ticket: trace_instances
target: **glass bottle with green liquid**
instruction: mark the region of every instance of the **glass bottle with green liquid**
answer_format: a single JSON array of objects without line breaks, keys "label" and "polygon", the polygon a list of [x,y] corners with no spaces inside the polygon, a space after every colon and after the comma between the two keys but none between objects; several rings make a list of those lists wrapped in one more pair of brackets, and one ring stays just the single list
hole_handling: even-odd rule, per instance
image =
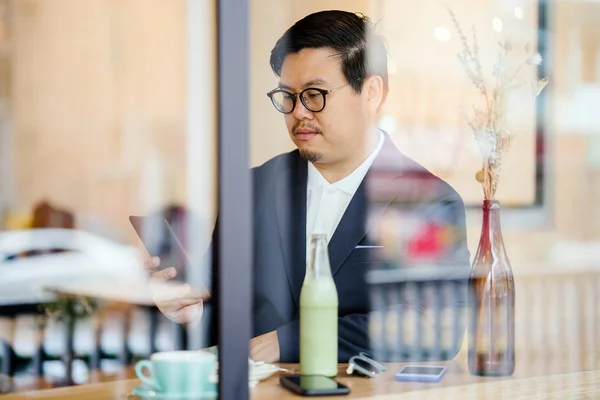
[{"label": "glass bottle with green liquid", "polygon": [[305,375],[320,375],[332,377],[337,375],[338,367],[338,295],[331,271],[325,234],[316,234],[311,236],[311,244],[310,260],[308,264],[300,296],[300,374]]}]

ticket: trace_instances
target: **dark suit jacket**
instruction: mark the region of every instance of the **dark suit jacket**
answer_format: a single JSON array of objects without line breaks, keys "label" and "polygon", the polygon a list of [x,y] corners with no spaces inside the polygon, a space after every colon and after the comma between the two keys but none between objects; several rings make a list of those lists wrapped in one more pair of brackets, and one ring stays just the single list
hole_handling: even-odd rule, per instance
[{"label": "dark suit jacket", "polygon": [[[350,357],[369,348],[368,321],[370,306],[365,274],[373,257],[368,248],[355,249],[357,245],[374,244],[367,231],[366,216],[403,203],[427,219],[441,221],[454,227],[455,243],[444,257],[443,264],[469,268],[469,254],[466,248],[464,206],[461,198],[450,186],[401,153],[385,134],[384,146],[350,203],[329,243],[329,254],[332,273],[337,287],[339,302],[339,362],[347,362]],[[306,216],[307,162],[295,151],[277,156],[253,170],[254,247],[253,274],[253,336],[277,330],[281,362],[299,362],[299,298],[306,268]],[[218,293],[213,292],[213,300],[218,299]],[[217,282],[213,282],[213,288],[218,288]]]}]

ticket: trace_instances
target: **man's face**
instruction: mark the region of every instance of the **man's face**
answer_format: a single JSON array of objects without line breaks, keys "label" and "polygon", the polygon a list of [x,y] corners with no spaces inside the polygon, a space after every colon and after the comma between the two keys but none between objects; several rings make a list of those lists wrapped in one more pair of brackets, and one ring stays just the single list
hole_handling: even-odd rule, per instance
[{"label": "man's face", "polygon": [[289,54],[285,59],[281,70],[280,87],[296,94],[309,87],[330,90],[346,85],[332,93],[326,95],[326,106],[322,111],[314,113],[306,109],[298,97],[293,112],[285,115],[285,121],[291,138],[304,158],[315,163],[327,164],[345,161],[363,150],[369,114],[365,92],[358,95],[348,83],[341,70],[340,60],[332,49],[326,48],[304,49],[297,53]]}]

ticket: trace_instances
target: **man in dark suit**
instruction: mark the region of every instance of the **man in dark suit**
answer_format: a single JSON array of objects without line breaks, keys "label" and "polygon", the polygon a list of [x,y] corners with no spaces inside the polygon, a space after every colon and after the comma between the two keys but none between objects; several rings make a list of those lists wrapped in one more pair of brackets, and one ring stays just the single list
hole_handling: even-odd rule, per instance
[{"label": "man in dark suit", "polygon": [[[254,204],[253,338],[250,345],[252,359],[270,361],[299,362],[299,297],[307,263],[307,244],[312,233],[327,233],[330,263],[339,298],[339,360],[346,363],[352,355],[369,349],[368,321],[370,309],[365,274],[374,256],[373,252],[386,238],[366,220],[396,203],[410,204],[410,210],[423,221],[451,228],[452,239],[436,259],[441,264],[461,267],[468,271],[469,257],[465,242],[464,206],[460,197],[450,186],[398,151],[388,136],[376,128],[377,118],[388,92],[387,55],[382,39],[374,34],[372,24],[366,17],[342,11],[325,11],[309,15],[292,26],[279,40],[271,52],[270,64],[281,82],[268,95],[276,109],[284,115],[289,134],[297,149],[289,153],[280,155],[253,170]],[[198,301],[189,296],[181,301],[158,303],[162,311],[174,321],[188,322],[191,314],[198,316]],[[167,269],[154,274],[154,279],[163,280],[172,277],[173,269]]]}]

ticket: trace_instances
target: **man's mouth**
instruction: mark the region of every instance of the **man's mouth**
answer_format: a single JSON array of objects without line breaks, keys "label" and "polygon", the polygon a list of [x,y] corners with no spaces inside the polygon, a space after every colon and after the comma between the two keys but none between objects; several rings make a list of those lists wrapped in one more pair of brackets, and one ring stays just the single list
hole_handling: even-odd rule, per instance
[{"label": "man's mouth", "polygon": [[296,137],[300,140],[304,141],[309,140],[317,135],[321,134],[320,133],[316,131],[309,128],[300,128],[295,130],[295,137]]}]

